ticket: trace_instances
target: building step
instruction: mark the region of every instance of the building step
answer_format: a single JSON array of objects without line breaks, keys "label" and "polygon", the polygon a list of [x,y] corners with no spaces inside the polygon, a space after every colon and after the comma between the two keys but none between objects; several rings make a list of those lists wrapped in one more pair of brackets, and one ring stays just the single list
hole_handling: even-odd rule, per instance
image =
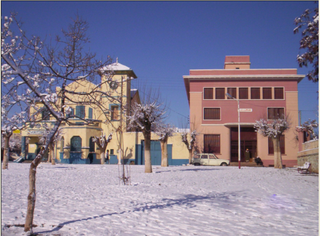
[{"label": "building step", "polygon": [[[264,167],[260,165],[258,165],[254,162],[240,162],[240,166],[256,167]],[[237,162],[230,162],[230,166],[239,166],[239,163]]]}]

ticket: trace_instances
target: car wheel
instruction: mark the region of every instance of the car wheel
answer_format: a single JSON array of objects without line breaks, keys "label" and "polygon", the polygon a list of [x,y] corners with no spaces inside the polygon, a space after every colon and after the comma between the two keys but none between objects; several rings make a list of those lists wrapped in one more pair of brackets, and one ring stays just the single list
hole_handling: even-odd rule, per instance
[{"label": "car wheel", "polygon": [[225,162],[220,165],[222,166],[227,166],[227,162],[226,164]]}]

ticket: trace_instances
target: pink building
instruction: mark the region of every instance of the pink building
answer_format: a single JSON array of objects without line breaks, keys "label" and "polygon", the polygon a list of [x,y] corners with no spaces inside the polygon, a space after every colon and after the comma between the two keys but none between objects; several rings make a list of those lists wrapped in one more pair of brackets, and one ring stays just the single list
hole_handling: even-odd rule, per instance
[{"label": "pink building", "polygon": [[285,132],[281,139],[281,148],[283,164],[287,166],[292,166],[297,164],[297,154],[299,146],[295,129],[298,124],[298,91],[297,84],[306,76],[302,75],[297,75],[297,69],[250,69],[250,56],[226,56],[224,65],[224,69],[191,69],[189,75],[183,76],[190,109],[190,129],[196,129],[200,134],[197,138],[197,152],[215,153],[219,158],[228,159],[232,162],[238,162],[238,109],[237,101],[226,96],[226,92],[239,101],[240,109],[241,161],[245,161],[245,150],[249,149],[251,157],[259,156],[263,161],[265,166],[273,165],[273,144],[271,140],[256,133],[253,127],[256,121],[262,118],[269,119],[274,119],[286,115],[289,117],[291,128]]}]

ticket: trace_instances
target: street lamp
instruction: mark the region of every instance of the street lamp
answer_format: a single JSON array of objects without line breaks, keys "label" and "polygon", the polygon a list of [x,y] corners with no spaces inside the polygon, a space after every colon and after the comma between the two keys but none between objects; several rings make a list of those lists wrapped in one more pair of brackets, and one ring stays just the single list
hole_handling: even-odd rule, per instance
[{"label": "street lamp", "polygon": [[241,167],[241,163],[240,165],[241,159],[241,147],[240,132],[240,113],[239,100],[233,97],[228,93],[226,93],[226,96],[237,101],[238,109],[238,158],[239,170]]}]

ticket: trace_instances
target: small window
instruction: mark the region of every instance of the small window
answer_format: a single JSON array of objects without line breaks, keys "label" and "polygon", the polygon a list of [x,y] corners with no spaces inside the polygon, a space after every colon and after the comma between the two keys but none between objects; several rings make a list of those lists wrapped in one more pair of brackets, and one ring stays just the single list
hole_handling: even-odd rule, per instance
[{"label": "small window", "polygon": [[273,119],[284,118],[284,108],[268,108],[268,119]]},{"label": "small window", "polygon": [[215,97],[217,99],[225,99],[225,88],[216,88],[216,92]]},{"label": "small window", "polygon": [[[273,155],[274,154],[273,139],[269,137],[268,140],[268,153],[269,155]],[[280,137],[280,148],[281,154],[285,154],[285,137],[286,136],[282,135]]]},{"label": "small window", "polygon": [[89,119],[92,119],[93,117],[93,109],[91,108],[89,108]]},{"label": "small window", "polygon": [[204,88],[204,99],[213,99],[213,88]]},{"label": "small window", "polygon": [[76,106],[76,115],[79,119],[80,118],[84,119],[85,117],[85,106]]},{"label": "small window", "polygon": [[201,155],[201,159],[208,159],[208,155]]},{"label": "small window", "polygon": [[272,99],[272,89],[270,88],[263,88],[263,99]]},{"label": "small window", "polygon": [[114,155],[114,149],[110,149],[110,155]]},{"label": "small window", "polygon": [[[229,93],[233,98],[237,98],[237,89],[235,88],[227,88],[227,93]],[[229,98],[227,99],[233,99],[231,98],[227,97]]]},{"label": "small window", "polygon": [[283,99],[284,98],[283,89],[284,88],[274,88],[274,98],[277,99]]},{"label": "small window", "polygon": [[199,159],[200,157],[200,155],[198,154],[194,156],[194,159]]},{"label": "small window", "polygon": [[215,156],[213,155],[209,155],[209,159],[215,159]]},{"label": "small window", "polygon": [[239,88],[239,99],[248,99],[248,88]]},{"label": "small window", "polygon": [[117,105],[112,105],[111,108],[111,120],[116,121],[114,120],[119,120],[119,106]]},{"label": "small window", "polygon": [[207,120],[216,120],[218,119],[219,121],[220,117],[220,108],[204,108],[204,119]]},{"label": "small window", "polygon": [[60,152],[63,152],[64,146],[64,137],[62,137],[60,141]]},{"label": "small window", "polygon": [[251,99],[260,99],[260,88],[251,88]]}]

